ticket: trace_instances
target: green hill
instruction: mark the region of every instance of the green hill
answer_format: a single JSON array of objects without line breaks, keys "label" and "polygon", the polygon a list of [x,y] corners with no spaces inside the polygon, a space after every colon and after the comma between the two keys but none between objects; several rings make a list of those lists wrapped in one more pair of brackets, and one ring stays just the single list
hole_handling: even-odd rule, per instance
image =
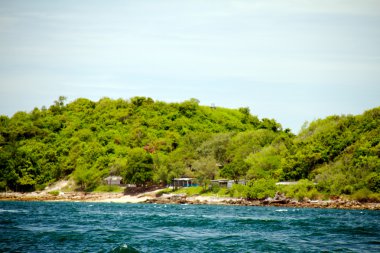
[{"label": "green hill", "polygon": [[[200,185],[207,186],[210,180],[218,178],[245,179],[251,182],[246,186],[237,186],[230,190],[230,194],[250,198],[261,198],[274,195],[276,190],[284,191],[289,196],[315,198],[343,195],[353,196],[357,199],[380,199],[380,106],[356,116],[332,116],[312,122],[296,136],[272,119],[259,119],[251,114],[248,108],[231,109],[199,105],[199,100],[192,99],[179,103],[166,103],[143,97],[135,97],[128,100],[104,98],[96,102],[81,98],[67,104],[63,96],[48,108],[35,109],[29,113],[19,112],[12,117],[0,116],[0,190],[29,191],[42,189],[48,184],[64,178],[73,178],[80,190],[91,191],[101,184],[103,178],[109,175],[121,175],[124,182],[140,185],[168,184],[174,177],[195,177]],[[274,186],[275,181],[302,181],[298,186],[283,188]]]},{"label": "green hill", "polygon": [[[12,117],[0,116],[0,138],[1,152],[0,161],[1,171],[0,186],[3,190],[7,187],[12,190],[25,191],[42,189],[47,184],[69,176],[73,177],[82,190],[90,190],[100,184],[103,177],[110,174],[118,174],[123,176],[126,183],[146,184],[155,183],[168,183],[174,176],[193,176],[200,173],[192,166],[204,156],[203,152],[214,152],[213,148],[222,154],[217,154],[214,162],[221,164],[230,162],[222,150],[231,137],[244,133],[261,129],[273,133],[281,133],[281,126],[273,120],[265,119],[261,120],[250,114],[248,107],[235,110],[218,107],[214,108],[199,105],[199,101],[192,99],[179,103],[169,103],[154,101],[150,98],[135,97],[128,100],[104,98],[96,102],[81,98],[67,104],[64,97],[61,98],[48,108],[35,109],[29,113],[19,112]],[[218,167],[212,166],[213,178],[218,174]],[[202,144],[207,151],[201,150]]]},{"label": "green hill", "polygon": [[353,116],[332,116],[312,122],[307,128],[303,129],[299,135],[293,140],[293,144],[284,157],[285,161],[283,165],[284,179],[295,179],[308,178],[316,182],[320,191],[328,192],[332,195],[351,194],[359,191],[363,194],[370,191],[380,193],[380,107],[367,111],[363,115]]}]

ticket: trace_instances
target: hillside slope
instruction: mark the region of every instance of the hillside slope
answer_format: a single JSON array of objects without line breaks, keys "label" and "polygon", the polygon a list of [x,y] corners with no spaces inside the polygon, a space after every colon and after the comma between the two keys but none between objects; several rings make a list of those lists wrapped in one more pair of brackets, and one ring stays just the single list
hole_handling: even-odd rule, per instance
[{"label": "hillside slope", "polygon": [[[243,132],[265,129],[269,132],[277,133],[281,132],[281,126],[273,120],[266,119],[261,120],[251,115],[248,108],[232,109],[218,107],[214,108],[199,105],[199,101],[192,99],[179,103],[169,103],[154,101],[150,98],[135,97],[128,100],[103,98],[96,103],[82,97],[66,105],[64,96],[60,98],[48,108],[35,109],[29,113],[19,111],[11,118],[0,116],[0,163],[1,169],[0,188],[21,191],[26,191],[44,188],[46,184],[71,176],[83,190],[91,190],[101,183],[102,178],[110,174],[123,176],[124,182],[140,184],[170,182],[171,178],[184,175],[193,176],[201,174],[200,170],[195,171],[193,164],[198,160],[202,151],[197,149],[205,142],[219,135],[221,139]],[[206,178],[217,176],[218,170],[215,164],[228,162],[226,157],[218,157]]]},{"label": "hillside slope", "polygon": [[[283,190],[290,196],[316,198],[327,196],[351,195],[358,199],[380,199],[380,107],[365,112],[361,115],[332,116],[312,122],[296,136],[272,119],[259,119],[251,114],[248,108],[231,109],[216,107],[200,106],[198,100],[192,99],[179,103],[166,103],[143,97],[135,97],[128,100],[104,98],[96,102],[81,98],[67,104],[63,96],[48,108],[35,109],[29,113],[19,112],[12,117],[0,116],[0,190],[29,191],[42,189],[47,185],[61,179],[73,179],[80,190],[92,191],[101,184],[103,178],[109,175],[120,175],[125,183],[131,183],[139,185],[166,184],[176,177],[194,177],[206,190],[212,178],[245,179],[250,183],[231,189],[230,195],[251,198],[263,198],[274,195],[277,190]],[[275,182],[283,180],[302,180],[299,185],[288,189],[276,188]]]},{"label": "hillside slope", "polygon": [[354,116],[350,115],[344,116],[332,116],[312,122],[307,128],[303,129],[299,135],[293,140],[293,144],[284,157],[283,172],[284,179],[295,179],[308,178],[315,181],[318,185],[319,190],[327,192],[333,195],[351,194],[360,190],[367,191],[380,192],[380,106],[371,110],[365,112],[361,115]]}]

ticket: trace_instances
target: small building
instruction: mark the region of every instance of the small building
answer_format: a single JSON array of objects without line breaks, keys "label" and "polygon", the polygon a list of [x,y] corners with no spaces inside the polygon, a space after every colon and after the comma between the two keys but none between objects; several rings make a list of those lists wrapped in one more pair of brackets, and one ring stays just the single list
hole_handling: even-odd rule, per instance
[{"label": "small building", "polygon": [[197,186],[194,183],[194,178],[174,178],[172,181],[173,188],[179,188],[184,187]]},{"label": "small building", "polygon": [[215,185],[220,187],[231,188],[227,186],[229,186],[229,181],[234,181],[232,180],[223,179],[219,179],[217,180],[211,180],[211,185]]},{"label": "small building", "polygon": [[106,184],[109,185],[121,185],[122,177],[120,176],[109,176],[103,179]]},{"label": "small building", "polygon": [[[244,185],[248,184],[247,183],[247,180],[243,179],[241,179],[237,181],[237,184]],[[235,183],[235,182],[234,181],[234,183]]]},{"label": "small building", "polygon": [[233,184],[234,184],[238,183],[236,184],[246,185],[246,181],[244,180],[238,180],[237,182],[233,180],[221,179],[217,180],[211,180],[211,184],[214,185],[218,185],[220,187],[231,188]]}]

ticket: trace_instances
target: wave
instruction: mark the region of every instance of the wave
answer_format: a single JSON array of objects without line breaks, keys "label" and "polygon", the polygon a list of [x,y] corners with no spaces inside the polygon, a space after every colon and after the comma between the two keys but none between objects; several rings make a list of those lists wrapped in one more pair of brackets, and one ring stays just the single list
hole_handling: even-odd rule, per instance
[{"label": "wave", "polygon": [[111,250],[110,253],[139,253],[139,251],[131,246],[126,244],[124,244],[122,245],[117,247]]},{"label": "wave", "polygon": [[5,213],[3,212],[8,213],[6,212],[11,213],[28,213],[28,212],[27,210],[23,210],[9,209],[0,209],[0,213]]}]

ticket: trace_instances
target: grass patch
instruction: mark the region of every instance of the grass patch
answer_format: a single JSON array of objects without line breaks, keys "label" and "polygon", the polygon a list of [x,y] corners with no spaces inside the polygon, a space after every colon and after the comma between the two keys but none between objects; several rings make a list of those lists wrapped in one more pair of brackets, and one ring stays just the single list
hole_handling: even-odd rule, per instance
[{"label": "grass patch", "polygon": [[180,188],[177,190],[173,191],[173,193],[178,194],[186,194],[188,196],[201,195],[203,192],[203,188],[199,186],[194,186],[196,187],[188,187]]},{"label": "grass patch", "polygon": [[160,191],[155,195],[159,197],[163,195],[164,194],[184,194],[187,196],[209,196],[224,197],[228,197],[229,195],[229,189],[225,188],[211,188],[207,190],[204,190],[204,188],[200,186],[194,186],[192,187],[185,187],[174,190],[172,188],[168,188]]},{"label": "grass patch", "polygon": [[217,191],[216,196],[221,197],[229,197],[229,189],[225,188],[220,188],[218,192]]},{"label": "grass patch", "polygon": [[164,194],[169,194],[174,192],[172,188],[168,188],[161,190],[156,193],[156,197],[159,197],[163,195]]},{"label": "grass patch", "polygon": [[95,188],[93,192],[109,192],[122,193],[124,190],[124,188],[116,185],[100,185]]},{"label": "grass patch", "polygon": [[50,194],[54,196],[58,196],[60,192],[58,190],[54,190],[54,191],[47,192]]},{"label": "grass patch", "polygon": [[380,193],[374,193],[368,189],[366,188],[362,188],[351,195],[351,199],[356,200],[360,202],[380,202]]}]

